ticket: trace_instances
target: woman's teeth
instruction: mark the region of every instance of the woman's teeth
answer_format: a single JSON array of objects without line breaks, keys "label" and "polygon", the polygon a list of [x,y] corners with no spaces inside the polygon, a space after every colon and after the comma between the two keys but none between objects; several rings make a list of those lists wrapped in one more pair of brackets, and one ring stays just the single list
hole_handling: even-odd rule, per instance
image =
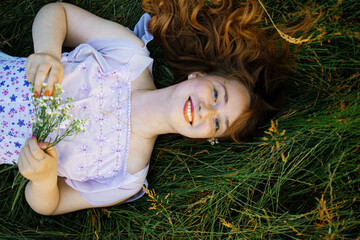
[{"label": "woman's teeth", "polygon": [[190,98],[187,102],[187,115],[190,123],[192,126],[192,119],[191,106],[191,102]]}]

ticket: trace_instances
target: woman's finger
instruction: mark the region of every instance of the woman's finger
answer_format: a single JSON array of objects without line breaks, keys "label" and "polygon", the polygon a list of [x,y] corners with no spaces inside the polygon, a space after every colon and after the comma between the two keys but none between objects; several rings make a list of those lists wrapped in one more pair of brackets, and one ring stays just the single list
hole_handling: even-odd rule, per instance
[{"label": "woman's finger", "polygon": [[28,81],[32,83],[36,82],[35,81],[35,79],[36,73],[38,69],[38,65],[35,65],[31,63],[31,62],[27,60],[25,70],[26,76]]},{"label": "woman's finger", "polygon": [[47,64],[42,64],[44,65],[40,65],[36,72],[34,88],[34,93],[35,97],[36,97],[40,96],[42,88],[42,85],[45,80],[46,76],[48,75],[50,70],[50,66]]},{"label": "woman's finger", "polygon": [[[61,85],[63,80],[64,70],[62,63],[61,65],[61,69],[60,74],[59,74],[57,83],[60,85]],[[54,86],[53,90],[53,94],[52,95],[56,94],[56,89]]]},{"label": "woman's finger", "polygon": [[[25,178],[29,179],[31,173],[34,172],[35,168],[30,162],[29,155],[31,156],[31,154],[28,146],[24,147],[23,147],[19,156],[18,167],[20,172]],[[32,160],[32,157],[31,158]]]},{"label": "woman's finger", "polygon": [[31,165],[35,158],[34,157],[32,154],[30,149],[29,146],[25,146],[24,149],[24,155],[26,159],[27,160],[23,163],[27,162],[30,166]]},{"label": "woman's finger", "polygon": [[43,150],[46,149],[46,152],[45,153],[50,156],[56,159],[57,159],[57,154],[56,149],[52,146],[51,145],[49,142],[43,142],[43,144],[39,147]]},{"label": "woman's finger", "polygon": [[32,67],[32,62],[33,56],[31,55],[26,59],[25,70],[25,71],[28,81],[31,81],[32,80],[29,75],[30,75],[30,71]]},{"label": "woman's finger", "polygon": [[31,154],[30,150],[28,146],[24,146],[26,147],[23,147],[22,155],[22,159],[21,172],[23,176],[27,178],[27,173],[32,172],[35,170],[34,164],[33,162],[34,160],[32,155]]},{"label": "woman's finger", "polygon": [[58,84],[60,84],[61,85],[63,80],[64,70],[64,68],[62,64],[61,65],[61,70],[59,75]]},{"label": "woman's finger", "polygon": [[45,153],[39,146],[36,138],[33,138],[28,140],[29,150],[30,150],[32,155],[34,159],[39,160],[44,158],[45,157]]},{"label": "woman's finger", "polygon": [[24,175],[28,169],[27,166],[28,166],[27,162],[26,157],[23,150],[22,150],[19,156],[18,165],[19,170],[21,174],[25,177]]},{"label": "woman's finger", "polygon": [[55,84],[60,82],[60,79],[62,79],[63,68],[61,64],[54,64],[51,69],[49,75],[47,86],[45,88],[44,96],[49,96],[54,94],[54,89]]}]

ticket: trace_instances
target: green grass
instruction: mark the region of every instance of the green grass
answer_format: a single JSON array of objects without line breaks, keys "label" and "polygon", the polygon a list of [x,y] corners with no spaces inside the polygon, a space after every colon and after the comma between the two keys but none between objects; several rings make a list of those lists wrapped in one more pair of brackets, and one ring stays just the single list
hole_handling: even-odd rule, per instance
[{"label": "green grass", "polygon": [[[360,239],[360,190],[359,186],[360,162],[360,92],[359,88],[360,44],[360,2],[356,0],[338,1],[319,0],[315,3],[322,9],[323,15],[311,32],[322,37],[316,41],[303,44],[300,49],[296,66],[297,72],[285,84],[288,98],[286,107],[274,118],[273,123],[261,128],[253,141],[241,145],[229,142],[222,142],[216,146],[196,144],[179,136],[161,136],[158,140],[153,153],[148,177],[151,193],[137,201],[104,209],[91,209],[54,217],[44,217],[33,212],[26,203],[22,191],[13,209],[11,209],[19,188],[19,183],[13,184],[18,174],[17,168],[0,165],[0,239],[117,239],[119,235],[124,239],[336,239]],[[31,24],[37,11],[48,1],[25,0],[21,1],[3,0],[0,4],[0,48],[6,53],[16,56],[26,56],[32,53]],[[142,13],[140,1],[102,1],[78,0],[73,3],[101,16],[121,23],[132,28]],[[298,0],[264,1],[275,22],[280,24],[304,7]],[[155,60],[154,69],[155,81],[158,86],[170,85],[173,77],[162,57],[162,51],[156,43],[151,43],[149,48]]]}]

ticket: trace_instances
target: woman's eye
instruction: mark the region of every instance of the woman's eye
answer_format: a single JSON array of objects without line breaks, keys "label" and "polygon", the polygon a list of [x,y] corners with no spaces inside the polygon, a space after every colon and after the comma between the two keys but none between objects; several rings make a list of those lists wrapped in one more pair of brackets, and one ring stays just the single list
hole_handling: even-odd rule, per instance
[{"label": "woman's eye", "polygon": [[214,89],[214,102],[216,102],[218,98],[218,93],[216,89]]},{"label": "woman's eye", "polygon": [[216,119],[215,122],[215,126],[216,132],[220,127],[220,123],[218,119]]}]

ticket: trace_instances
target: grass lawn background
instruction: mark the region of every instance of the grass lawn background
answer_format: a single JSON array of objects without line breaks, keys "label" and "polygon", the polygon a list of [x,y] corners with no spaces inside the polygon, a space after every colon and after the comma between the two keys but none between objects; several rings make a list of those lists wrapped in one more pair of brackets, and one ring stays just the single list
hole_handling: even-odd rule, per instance
[{"label": "grass lawn background", "polygon": [[[259,130],[254,140],[241,145],[229,142],[222,142],[216,146],[196,144],[179,136],[160,136],[153,152],[148,178],[151,192],[137,201],[108,208],[91,209],[54,217],[41,216],[33,212],[25,201],[17,168],[0,165],[0,239],[116,239],[120,236],[124,239],[221,239],[360,239],[360,190],[359,185],[360,163],[359,155],[360,141],[359,51],[360,41],[360,0],[314,0],[309,2],[294,0],[263,0],[265,6],[277,25],[287,22],[306,6],[313,6],[310,11],[322,8],[322,16],[312,30],[314,41],[302,44],[296,65],[297,74],[290,77],[285,84],[288,96],[287,105],[270,123]],[[1,0],[0,5],[0,49],[13,56],[27,56],[33,52],[31,33],[32,22],[38,10],[49,1],[33,0]],[[133,28],[142,13],[140,1],[122,0],[114,1],[78,0],[70,2],[100,16]],[[173,79],[171,71],[164,63],[161,48],[153,42],[148,46],[154,62],[154,77],[157,86],[162,87],[171,84]],[[268,27],[272,23],[267,19]]]}]

